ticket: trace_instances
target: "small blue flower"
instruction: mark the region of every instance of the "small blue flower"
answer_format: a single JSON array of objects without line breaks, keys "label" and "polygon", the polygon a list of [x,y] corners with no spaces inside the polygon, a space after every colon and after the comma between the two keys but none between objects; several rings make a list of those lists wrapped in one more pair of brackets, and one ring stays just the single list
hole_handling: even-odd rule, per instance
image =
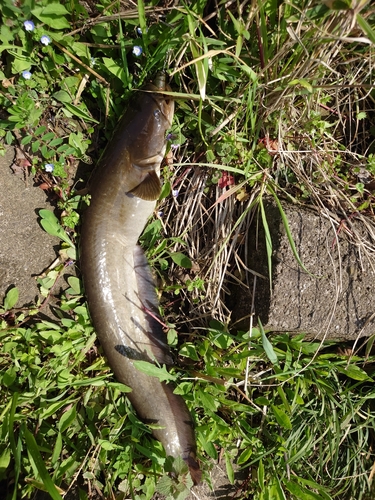
[{"label": "small blue flower", "polygon": [[95,66],[96,62],[96,58],[92,57],[90,59],[90,67],[93,68]]},{"label": "small blue flower", "polygon": [[163,211],[158,211],[157,215],[159,216],[157,217],[161,217],[159,218],[163,217],[164,213]]},{"label": "small blue flower", "polygon": [[173,151],[177,150],[180,146],[180,144],[171,144],[171,150]]},{"label": "small blue flower", "polygon": [[139,27],[138,26],[136,30],[139,35],[142,35],[142,29]]},{"label": "small blue flower", "polygon": [[178,138],[178,135],[177,135],[173,133],[168,133],[166,137],[167,142],[168,141],[172,141]]},{"label": "small blue flower", "polygon": [[53,172],[54,168],[54,164],[48,163],[49,164],[45,164],[45,171],[48,172]]},{"label": "small blue flower", "polygon": [[177,189],[173,189],[172,192],[172,196],[176,198],[179,194],[179,190]]},{"label": "small blue flower", "polygon": [[143,51],[142,47],[136,45],[136,46],[133,47],[132,53],[137,57],[141,56],[141,55]]},{"label": "small blue flower", "polygon": [[27,80],[31,79],[32,75],[32,73],[30,71],[26,70],[22,72],[22,74],[23,78]]},{"label": "small blue flower", "polygon": [[23,24],[26,31],[33,31],[35,29],[35,25],[34,24],[31,20],[28,20],[23,23]]},{"label": "small blue flower", "polygon": [[51,42],[51,38],[47,35],[43,35],[40,39],[40,41],[43,45],[48,46]]}]

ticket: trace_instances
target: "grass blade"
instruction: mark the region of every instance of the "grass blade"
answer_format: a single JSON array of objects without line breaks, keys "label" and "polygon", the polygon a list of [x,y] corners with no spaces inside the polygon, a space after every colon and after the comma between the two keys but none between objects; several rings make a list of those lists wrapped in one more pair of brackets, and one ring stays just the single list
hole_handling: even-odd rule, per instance
[{"label": "grass blade", "polygon": [[306,268],[302,262],[297,251],[296,247],[289,225],[287,217],[278,198],[276,194],[270,186],[268,186],[269,190],[273,196],[279,209],[283,223],[288,239],[291,248],[294,256],[298,263],[305,272],[312,276],[313,276]]},{"label": "grass blade", "polygon": [[120,42],[120,49],[122,64],[122,76],[121,80],[122,80],[125,86],[125,88],[129,88],[130,84],[130,78],[127,60],[125,44],[125,39],[123,33],[121,20],[119,18],[118,22],[120,38],[119,40]]},{"label": "grass blade", "polygon": [[374,31],[364,18],[359,14],[357,14],[356,17],[357,22],[360,27],[365,34],[366,34],[373,44],[375,44],[375,33]]},{"label": "grass blade", "polygon": [[142,32],[142,37],[145,42],[147,39],[147,27],[145,10],[145,6],[143,0],[138,0],[137,5],[138,3],[138,11],[140,28]]},{"label": "grass blade", "polygon": [[267,220],[264,208],[262,197],[260,195],[259,200],[259,202],[261,213],[262,222],[265,234],[266,243],[266,247],[268,267],[269,274],[270,290],[271,295],[272,293],[272,241]]},{"label": "grass blade", "polygon": [[38,446],[34,437],[29,430],[25,426],[24,431],[25,437],[28,451],[32,458],[35,464],[40,475],[40,477],[47,491],[53,500],[62,500],[62,498],[58,491],[56,486],[53,482],[46,468],[45,464],[39,451]]},{"label": "grass blade", "polygon": [[8,417],[8,427],[9,439],[12,452],[14,459],[14,484],[15,484],[12,497],[12,500],[17,500],[17,486],[20,473],[21,455],[21,441],[19,437],[18,439],[17,446],[14,434],[14,419],[19,395],[16,391],[13,396],[10,411]]},{"label": "grass blade", "polygon": [[262,340],[263,347],[266,354],[271,363],[276,364],[278,363],[278,359],[276,354],[274,350],[273,349],[272,345],[267,338],[264,331],[263,326],[259,318],[258,317],[259,328],[261,332]]}]

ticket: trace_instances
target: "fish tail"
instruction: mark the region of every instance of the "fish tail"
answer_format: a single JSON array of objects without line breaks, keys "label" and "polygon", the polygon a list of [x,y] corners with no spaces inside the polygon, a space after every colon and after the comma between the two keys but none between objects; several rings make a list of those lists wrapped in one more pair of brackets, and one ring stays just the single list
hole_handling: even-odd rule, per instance
[{"label": "fish tail", "polygon": [[202,472],[197,461],[191,456],[189,456],[184,458],[185,461],[189,468],[189,471],[194,484],[194,485],[198,485],[201,481],[202,476]]}]

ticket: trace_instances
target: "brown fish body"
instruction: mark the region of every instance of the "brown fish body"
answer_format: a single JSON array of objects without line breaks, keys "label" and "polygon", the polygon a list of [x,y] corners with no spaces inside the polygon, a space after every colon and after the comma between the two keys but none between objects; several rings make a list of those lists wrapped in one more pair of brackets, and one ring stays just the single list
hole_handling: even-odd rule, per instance
[{"label": "brown fish body", "polygon": [[[134,360],[145,360],[170,365],[172,361],[165,337],[160,325],[148,312],[158,315],[158,303],[151,274],[145,257],[137,242],[144,227],[155,206],[155,200],[160,192],[159,169],[165,150],[165,133],[171,124],[173,116],[173,101],[160,94],[142,93],[124,115],[93,176],[90,186],[91,202],[84,215],[81,237],[81,268],[91,317],[100,342],[117,379],[132,389],[128,396],[141,419],[150,423],[156,423],[162,428],[153,430],[154,437],[162,442],[167,454],[174,457],[182,456],[189,466],[194,480],[199,482],[200,472],[195,457],[196,447],[194,433],[190,414],[183,399],[173,393],[173,387],[143,373],[134,367]],[[149,85],[150,90],[160,90]]]}]

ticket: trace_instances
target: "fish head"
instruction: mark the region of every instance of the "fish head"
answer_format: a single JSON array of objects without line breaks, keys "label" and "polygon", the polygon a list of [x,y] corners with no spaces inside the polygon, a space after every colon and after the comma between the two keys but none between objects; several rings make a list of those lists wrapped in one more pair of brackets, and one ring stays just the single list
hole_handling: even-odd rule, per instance
[{"label": "fish head", "polygon": [[170,97],[160,93],[155,93],[164,90],[170,90],[169,86],[162,89],[153,84],[149,84],[142,89],[144,90],[138,98],[139,118],[143,121],[141,125],[142,129],[139,135],[140,139],[146,136],[148,137],[147,145],[143,143],[143,151],[147,150],[151,153],[155,153],[166,141],[166,131],[171,127],[174,113],[174,100]]},{"label": "fish head", "polygon": [[166,136],[167,130],[171,127],[174,113],[174,100],[168,96],[161,93],[155,93],[164,90],[171,90],[167,85],[161,89],[160,87],[149,83],[137,97],[132,113],[133,117],[131,121],[130,128],[131,140],[129,141],[128,150],[130,161],[130,165],[134,172],[137,172],[140,181],[135,188],[131,191],[134,195],[146,200],[153,200],[158,198],[160,194],[161,188],[159,176],[160,165],[164,157],[166,146]]}]

